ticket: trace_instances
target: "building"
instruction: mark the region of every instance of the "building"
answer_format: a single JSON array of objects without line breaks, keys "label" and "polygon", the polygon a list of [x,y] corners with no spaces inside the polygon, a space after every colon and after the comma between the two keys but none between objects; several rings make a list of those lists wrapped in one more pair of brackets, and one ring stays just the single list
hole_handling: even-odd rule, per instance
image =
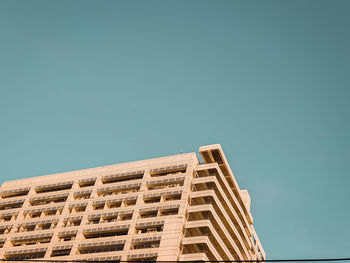
[{"label": "building", "polygon": [[185,260],[264,260],[265,254],[253,226],[253,219],[250,212],[250,198],[247,190],[240,190],[220,145],[201,146],[199,152],[204,162],[200,163],[195,153],[191,153],[57,174],[13,181],[3,183],[0,189],[0,255],[2,259],[13,260],[31,259],[119,261],[151,260],[168,261]]}]

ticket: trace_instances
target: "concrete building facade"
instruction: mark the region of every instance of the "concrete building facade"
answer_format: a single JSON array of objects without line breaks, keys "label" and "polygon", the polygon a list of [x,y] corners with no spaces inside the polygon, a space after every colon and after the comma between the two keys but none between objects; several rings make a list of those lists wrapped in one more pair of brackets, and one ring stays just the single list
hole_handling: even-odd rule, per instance
[{"label": "concrete building facade", "polygon": [[0,189],[0,257],[9,260],[40,259],[63,260],[129,261],[144,260],[174,261],[181,260],[265,260],[265,254],[253,226],[253,219],[250,212],[250,198],[248,192],[240,189],[231,170],[220,144],[200,147],[199,152],[204,162],[199,161],[195,153],[191,153],[121,164],[5,182]]}]

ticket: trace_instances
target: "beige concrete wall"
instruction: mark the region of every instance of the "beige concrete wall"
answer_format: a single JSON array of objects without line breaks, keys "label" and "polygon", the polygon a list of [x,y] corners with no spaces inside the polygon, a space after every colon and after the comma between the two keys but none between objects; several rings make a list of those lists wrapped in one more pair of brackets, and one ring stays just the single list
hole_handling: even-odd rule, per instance
[{"label": "beige concrete wall", "polygon": [[[17,205],[18,200],[24,200],[22,207],[0,210],[0,229],[7,226],[9,230],[0,235],[0,244],[3,240],[3,248],[0,248],[0,257],[6,258],[12,255],[30,254],[30,250],[39,249],[46,250],[44,258],[48,259],[57,246],[68,246],[72,248],[69,255],[52,257],[57,260],[72,259],[123,260],[145,258],[156,258],[161,261],[210,259],[223,257],[230,260],[239,259],[258,259],[265,258],[265,254],[253,227],[250,211],[250,200],[248,192],[240,190],[223,153],[221,146],[213,145],[200,148],[201,155],[205,154],[204,160],[206,164],[200,164],[195,153],[191,153],[114,165],[11,181],[3,183],[0,189],[0,209]],[[189,218],[189,211],[205,213],[205,209],[194,209],[191,199],[201,197],[204,201],[214,197],[215,204],[210,205],[212,210],[208,210],[216,219],[217,224],[223,227],[222,236],[213,225],[200,221],[196,222]],[[100,227],[116,227],[128,224],[128,234],[124,235],[86,239],[83,233],[85,229]],[[98,213],[134,211],[130,220],[89,224],[89,215]],[[78,254],[79,245],[97,242],[100,247],[106,247],[107,242],[124,242],[124,249],[120,251],[101,252],[88,254]],[[136,197],[136,203],[131,206],[115,208],[110,208],[105,204],[101,210],[93,210],[96,202],[127,197]],[[50,243],[46,243],[18,246],[13,246],[13,241],[25,236],[42,234],[53,234]],[[23,224],[53,219],[57,220],[57,227],[40,231],[37,225],[35,231],[23,232],[18,232],[19,226]],[[127,181],[104,184],[102,178],[118,174],[132,173],[143,170],[143,178]],[[139,185],[139,190],[129,193],[106,196],[99,196],[101,188],[112,187],[116,188],[135,184]],[[164,221],[163,231],[148,233],[135,233],[136,224],[156,221]],[[43,212],[40,218],[29,219],[25,212],[37,209],[50,209],[50,207],[61,207],[62,212],[55,215],[45,216]],[[66,195],[68,199],[64,202],[31,206],[32,198],[44,197],[44,201],[57,194]],[[66,182],[73,182],[70,189],[37,194],[37,187],[45,185],[61,184]],[[160,240],[160,247],[132,249],[132,244],[147,239]],[[186,165],[186,173],[169,174],[158,177],[151,177],[152,174],[160,170],[170,172]],[[59,234],[63,231],[77,231],[76,238],[70,241],[59,241]],[[9,192],[24,188],[29,188],[28,194],[16,197],[4,198]],[[139,218],[143,210],[159,208],[157,217]],[[160,202],[148,204],[143,203],[144,195],[160,195]],[[176,191],[181,191],[181,200],[165,201],[165,193],[172,193]],[[81,217],[80,225],[63,227],[66,218]],[[75,192],[91,191],[90,199],[75,200]],[[213,195],[203,191],[195,191],[193,187],[196,183],[200,187],[216,187]],[[79,181],[90,178],[96,178],[95,185],[87,187],[81,187]],[[181,186],[162,188],[155,190],[149,190],[147,184],[152,183],[158,187],[165,185],[174,185],[181,181]],[[84,212],[70,212],[71,205],[83,204],[86,208]],[[178,207],[177,214],[160,216],[162,211],[170,211],[171,207]],[[215,169],[216,173],[214,180],[207,178],[198,178],[200,173],[210,177]],[[237,241],[228,236],[232,231],[237,234]],[[226,219],[216,216],[221,210]],[[197,236],[186,236],[189,232]],[[191,227],[186,233],[186,225]],[[208,233],[200,233],[204,228]],[[230,209],[229,213],[225,212],[226,207]],[[201,251],[201,247],[206,247],[205,251]],[[10,217],[10,221],[4,221]]]}]

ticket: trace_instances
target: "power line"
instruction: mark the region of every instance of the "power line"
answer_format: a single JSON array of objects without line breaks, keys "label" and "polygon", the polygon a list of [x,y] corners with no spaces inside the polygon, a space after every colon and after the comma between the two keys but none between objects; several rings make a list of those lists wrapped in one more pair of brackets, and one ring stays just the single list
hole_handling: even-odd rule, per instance
[{"label": "power line", "polygon": [[121,262],[119,263],[128,262],[166,262],[171,263],[169,262],[186,263],[193,262],[216,263],[247,263],[252,262],[250,263],[265,262],[316,262],[339,261],[350,261],[350,258],[312,258],[310,259],[277,259],[255,260],[242,260],[224,261],[226,260],[220,261],[192,261],[194,260],[188,261],[164,261],[142,260],[131,260],[127,261],[113,260],[98,261],[94,260],[51,260],[29,259],[16,259],[10,260],[12,259],[0,259],[0,262],[54,262],[59,263],[57,262],[68,263],[95,263],[100,262],[98,263],[111,262]]}]

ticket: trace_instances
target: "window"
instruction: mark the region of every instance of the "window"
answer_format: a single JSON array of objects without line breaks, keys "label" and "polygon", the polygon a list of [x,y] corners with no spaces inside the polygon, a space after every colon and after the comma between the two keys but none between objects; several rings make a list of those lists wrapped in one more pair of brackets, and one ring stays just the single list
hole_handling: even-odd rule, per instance
[{"label": "window", "polygon": [[85,249],[81,249],[78,251],[80,255],[81,254],[87,254],[96,253],[105,252],[116,251],[120,251],[124,249],[124,244],[120,245],[117,245],[101,247],[91,248]]},{"label": "window", "polygon": [[103,217],[101,224],[102,223],[114,222],[118,221],[118,215],[114,215],[114,216]]},{"label": "window", "polygon": [[68,210],[70,214],[79,213],[84,212],[86,209],[86,204],[84,205],[72,207],[68,207],[70,208]]},{"label": "window", "polygon": [[18,227],[16,232],[30,232],[35,230],[36,225],[28,225],[30,226],[26,226]]},{"label": "window", "polygon": [[103,210],[104,208],[104,204],[96,204],[98,205],[93,205],[93,210]]},{"label": "window", "polygon": [[135,232],[136,234],[147,233],[162,232],[163,230],[163,225],[160,225],[156,226],[147,226],[139,227],[135,227]]},{"label": "window", "polygon": [[22,189],[7,191],[3,192],[1,195],[2,198],[5,199],[15,197],[24,196],[28,194],[29,190],[29,188],[28,188],[23,189],[22,187]]},{"label": "window", "polygon": [[165,202],[170,201],[181,200],[181,194],[177,194],[173,195],[165,195],[164,194],[163,199]]},{"label": "window", "polygon": [[6,210],[18,208],[22,207],[22,206],[24,202],[24,201],[21,202],[9,204],[6,204],[0,205],[0,210]]},{"label": "window", "polygon": [[131,220],[132,218],[132,214],[119,214],[119,220],[122,221]]},{"label": "window", "polygon": [[144,203],[147,204],[152,203],[156,203],[160,202],[161,198],[160,196],[156,197],[152,197],[144,198]]},{"label": "window", "polygon": [[144,218],[157,217],[158,213],[158,211],[150,211],[146,212],[140,212],[140,214],[139,218]]},{"label": "window", "polygon": [[48,210],[50,211],[45,211],[43,212],[45,216],[55,216],[56,215],[58,211],[56,210]]},{"label": "window", "polygon": [[64,256],[69,255],[71,251],[71,249],[62,249],[58,250],[53,250],[51,254],[51,257]]},{"label": "window", "polygon": [[176,187],[183,186],[183,182],[184,184],[183,180],[182,182],[172,183],[156,184],[147,185],[149,191],[150,190],[155,190],[160,189],[171,188]]},{"label": "window", "polygon": [[123,201],[123,205],[126,207],[127,206],[131,206],[136,205],[136,199],[134,200],[129,200]]},{"label": "window", "polygon": [[52,192],[65,190],[73,188],[72,187],[73,183],[67,183],[69,184],[65,184],[59,185],[60,184],[44,186],[40,187],[38,187],[34,190],[39,194],[40,193]]},{"label": "window", "polygon": [[75,240],[76,234],[77,233],[71,233],[67,234],[62,234],[64,235],[60,234],[58,235],[59,241],[62,242]]},{"label": "window", "polygon": [[136,263],[134,262],[150,263],[156,263],[157,257],[147,257],[143,258],[136,258],[128,259],[128,262],[132,262]]},{"label": "window", "polygon": [[160,244],[160,241],[148,241],[146,242],[141,242],[133,243],[131,249],[137,249],[154,248],[158,248]]},{"label": "window", "polygon": [[24,240],[17,240],[11,241],[14,247],[15,246],[21,246],[34,245],[38,244],[49,243],[51,239],[51,237],[46,237],[44,238],[39,238]]},{"label": "window", "polygon": [[17,255],[5,255],[6,259],[9,260],[17,261],[29,259],[44,258],[45,254],[45,252],[38,252],[36,253],[27,254]]},{"label": "window", "polygon": [[170,170],[166,171],[154,172],[150,172],[151,177],[158,177],[170,175],[173,175],[186,173],[186,168],[184,168],[182,169]]},{"label": "window", "polygon": [[63,223],[62,227],[66,227],[79,226],[81,223],[82,219],[71,219],[63,221]]},{"label": "window", "polygon": [[104,187],[97,190],[97,192],[100,197],[116,195],[128,194],[136,192],[138,192],[140,188],[141,184],[142,183],[136,183],[134,184],[129,184],[120,186],[116,186]]},{"label": "window", "polygon": [[83,194],[78,194],[74,195],[74,199],[76,200],[80,200],[89,199],[91,195],[91,193],[85,193]]},{"label": "window", "polygon": [[50,198],[43,200],[31,200],[30,202],[31,206],[35,206],[49,204],[65,202],[67,198],[68,197],[61,197],[59,198]]},{"label": "window", "polygon": [[10,232],[12,228],[12,226],[7,226],[0,229],[0,235],[5,234],[11,233]]},{"label": "window", "polygon": [[100,222],[100,218],[89,218],[88,221],[87,225],[88,224],[98,224]]},{"label": "window", "polygon": [[138,180],[143,178],[144,173],[142,172],[135,174],[119,174],[108,176],[104,176],[106,177],[102,178],[102,183],[105,184],[121,182],[129,181],[134,180]]},{"label": "window", "polygon": [[39,230],[54,229],[56,227],[57,223],[58,222],[53,222],[55,223],[50,223],[40,224],[39,222],[38,227],[37,229]]},{"label": "window", "polygon": [[41,216],[41,212],[33,212],[35,213],[31,213],[27,214],[29,215],[29,218],[40,218]]},{"label": "window", "polygon": [[84,237],[87,239],[98,238],[106,237],[117,236],[127,235],[128,233],[128,229],[123,229],[121,230],[117,230],[105,232],[91,233],[84,233]]},{"label": "window", "polygon": [[13,216],[3,216],[0,218],[0,222],[11,221],[12,217]]},{"label": "window", "polygon": [[119,202],[115,202],[107,203],[107,207],[110,208],[116,208],[121,207],[122,202],[121,201]]},{"label": "window", "polygon": [[163,216],[174,215],[178,214],[178,208],[174,209],[165,209],[160,211],[160,216]]},{"label": "window", "polygon": [[96,178],[92,178],[90,179],[86,179],[79,181],[78,185],[82,188],[92,186],[94,186],[96,181]]}]

